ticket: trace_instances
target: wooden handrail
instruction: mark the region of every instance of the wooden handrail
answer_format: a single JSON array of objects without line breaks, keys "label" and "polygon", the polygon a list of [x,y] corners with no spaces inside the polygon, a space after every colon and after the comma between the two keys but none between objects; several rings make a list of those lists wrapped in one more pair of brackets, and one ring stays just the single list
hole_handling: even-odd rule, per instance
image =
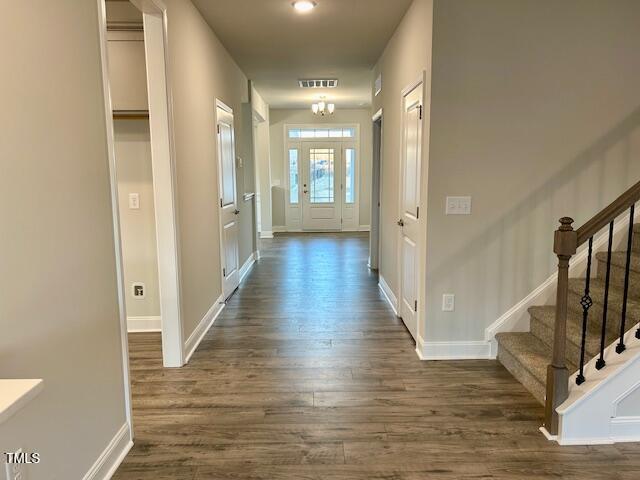
[{"label": "wooden handrail", "polygon": [[578,246],[581,246],[618,216],[640,200],[640,182],[638,182],[624,193],[608,206],[577,230],[578,240]]},{"label": "wooden handrail", "polygon": [[[566,217],[560,219],[561,227],[555,232],[554,243],[554,252],[558,258],[558,273],[554,337],[553,346],[553,356],[547,370],[547,376],[545,410],[545,427],[549,434],[558,435],[559,421],[557,409],[568,397],[568,386],[569,374],[566,362],[566,337],[569,289],[569,266],[571,258],[576,254],[577,248],[591,239],[603,228],[609,224],[609,256],[608,265],[610,265],[610,255],[613,236],[613,221],[626,210],[631,210],[629,248],[631,248],[631,236],[633,232],[633,207],[640,199],[640,182],[638,182],[576,231],[573,227],[573,219]],[[591,301],[587,288],[583,301],[587,304]],[[606,320],[603,323],[602,339],[604,340]],[[605,313],[607,308],[607,297],[605,292]],[[587,312],[590,305],[585,305]],[[607,277],[607,288],[609,281]]]}]

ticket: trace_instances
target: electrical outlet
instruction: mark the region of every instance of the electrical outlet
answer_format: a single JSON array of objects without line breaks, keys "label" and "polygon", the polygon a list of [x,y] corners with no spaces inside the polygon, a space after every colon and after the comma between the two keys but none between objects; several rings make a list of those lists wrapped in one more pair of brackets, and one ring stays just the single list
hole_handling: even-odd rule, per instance
[{"label": "electrical outlet", "polygon": [[23,452],[21,448],[14,453],[10,455],[8,453],[5,457],[6,465],[6,474],[7,480],[27,480],[26,473],[26,464],[22,463],[18,463],[16,459],[23,457]]},{"label": "electrical outlet", "polygon": [[442,307],[442,311],[449,312],[453,312],[455,309],[455,295],[453,294],[444,294],[443,296]]},{"label": "electrical outlet", "polygon": [[132,283],[132,296],[137,299],[144,299],[146,294],[146,290],[145,285],[144,283],[138,283],[140,282],[136,283]]}]

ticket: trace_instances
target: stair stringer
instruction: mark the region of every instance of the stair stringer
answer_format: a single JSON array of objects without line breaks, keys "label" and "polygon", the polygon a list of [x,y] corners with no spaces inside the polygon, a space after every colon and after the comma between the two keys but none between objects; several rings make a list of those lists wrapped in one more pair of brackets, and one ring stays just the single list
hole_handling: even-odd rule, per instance
[{"label": "stair stringer", "polygon": [[575,382],[575,373],[570,377],[569,390],[569,397],[557,410],[559,417],[559,432],[556,441],[562,445],[575,445],[608,444],[619,442],[640,442],[640,403],[634,415],[619,416],[618,409],[620,402],[640,388],[640,340],[634,336],[640,324],[629,330],[625,336],[626,349],[621,355],[615,351],[616,341],[605,350],[606,367],[601,370],[595,368],[596,358],[592,359],[585,367],[586,382],[578,386]]}]

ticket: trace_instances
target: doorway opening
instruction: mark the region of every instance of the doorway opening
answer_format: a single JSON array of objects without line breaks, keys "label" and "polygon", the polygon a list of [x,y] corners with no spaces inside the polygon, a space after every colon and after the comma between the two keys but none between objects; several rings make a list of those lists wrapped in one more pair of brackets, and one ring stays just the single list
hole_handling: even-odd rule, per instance
[{"label": "doorway opening", "polygon": [[[114,211],[114,227],[121,312],[123,354],[128,365],[128,334],[161,332],[163,365],[167,367],[181,367],[184,363],[178,272],[177,233],[175,216],[173,150],[171,133],[170,89],[166,66],[166,11],[162,2],[153,0],[128,2],[105,0],[98,0],[100,11],[102,59],[107,117],[107,129]],[[127,370],[125,380],[130,382]]]},{"label": "doorway opening", "polygon": [[381,191],[382,155],[382,135],[383,121],[382,110],[380,110],[372,117],[373,127],[372,136],[373,140],[372,161],[372,169],[371,176],[372,180],[371,195],[370,243],[369,252],[369,269],[377,271],[379,267],[380,223]]}]

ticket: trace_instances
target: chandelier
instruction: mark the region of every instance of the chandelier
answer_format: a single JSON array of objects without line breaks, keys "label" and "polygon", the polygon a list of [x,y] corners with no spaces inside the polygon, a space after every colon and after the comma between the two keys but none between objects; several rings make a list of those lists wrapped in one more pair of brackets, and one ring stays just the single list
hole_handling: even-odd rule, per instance
[{"label": "chandelier", "polygon": [[325,103],[324,99],[316,103],[312,104],[312,110],[315,115],[325,116],[326,115],[332,115],[335,111],[335,105],[332,103]]}]

